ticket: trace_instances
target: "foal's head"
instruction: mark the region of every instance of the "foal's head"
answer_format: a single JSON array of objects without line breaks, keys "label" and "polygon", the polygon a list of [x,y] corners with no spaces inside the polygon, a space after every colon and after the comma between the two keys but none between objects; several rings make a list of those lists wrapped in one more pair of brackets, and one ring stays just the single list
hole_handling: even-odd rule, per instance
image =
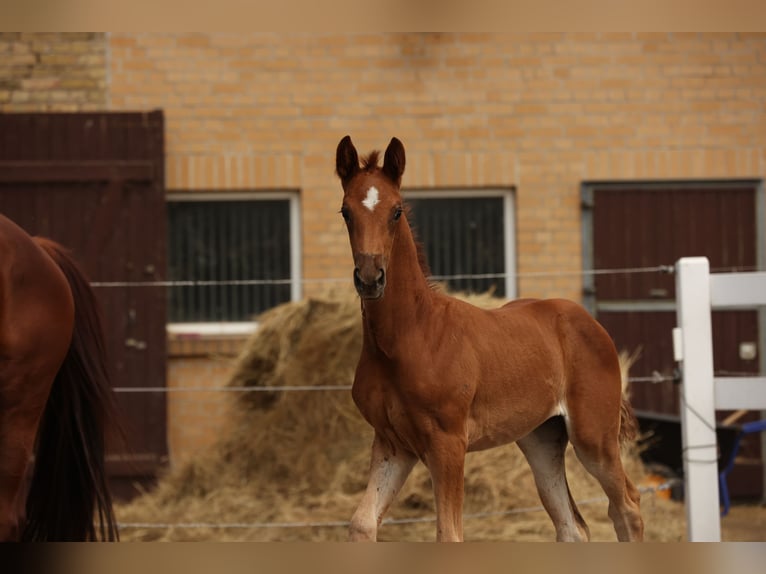
[{"label": "foal's head", "polygon": [[355,267],[353,276],[356,290],[363,299],[377,299],[383,296],[386,283],[386,271],[389,257],[404,208],[400,191],[401,178],[405,165],[405,152],[402,143],[393,137],[385,152],[383,167],[378,166],[379,153],[374,151],[364,158],[361,167],[357,152],[349,136],[345,136],[338,145],[336,155],[336,171],[342,182],[344,196],[341,211],[348,230]]}]

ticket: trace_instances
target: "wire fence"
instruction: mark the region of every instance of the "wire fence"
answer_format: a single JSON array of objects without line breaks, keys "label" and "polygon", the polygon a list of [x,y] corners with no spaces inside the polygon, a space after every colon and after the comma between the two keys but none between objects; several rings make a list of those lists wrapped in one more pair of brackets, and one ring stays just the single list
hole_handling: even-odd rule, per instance
[{"label": "wire fence", "polygon": [[[581,276],[595,276],[655,273],[672,274],[675,270],[673,265],[661,264],[654,266],[576,270],[552,270],[509,274],[503,273],[440,275],[431,276],[431,280],[444,281],[455,279],[471,279],[504,278],[509,275],[516,278],[533,277]],[[115,393],[170,393],[177,394],[203,392],[208,393],[214,392],[231,393],[339,391],[347,391],[351,389],[351,385],[333,385],[329,386],[262,386],[218,387],[184,386],[162,387],[157,386],[135,387],[114,387]],[[229,285],[240,286],[283,285],[292,283],[293,279],[249,279],[245,280],[174,280],[152,281],[98,281],[90,283],[94,288],[207,287]],[[629,377],[628,382],[642,384],[657,384],[669,382],[679,382],[679,373],[665,374],[655,371],[649,375]],[[330,277],[326,278],[306,278],[299,280],[305,284],[327,283],[331,284],[350,283],[349,277]],[[714,268],[713,272],[741,272],[755,270],[749,267]],[[205,334],[197,335],[181,335],[180,340],[195,340],[204,339]],[[736,376],[749,376],[753,373],[736,373],[726,372],[719,375]]]},{"label": "wire fence", "polygon": [[[581,270],[553,270],[518,273],[486,273],[431,275],[429,279],[436,281],[443,281],[469,279],[503,279],[507,277],[516,278],[541,277],[592,276],[616,274],[655,273],[674,273],[674,267],[670,265],[658,265],[656,266],[603,269]],[[243,279],[221,280],[168,280],[146,281],[91,281],[91,286],[95,288],[154,287],[193,287],[238,286],[287,285],[293,283],[297,280],[286,278],[278,279]],[[301,278],[298,281],[304,284],[339,283],[350,283],[350,277]]]},{"label": "wire fence", "polygon": [[[306,278],[295,279],[289,278],[267,279],[193,280],[116,281],[92,281],[91,286],[95,288],[174,287],[252,286],[283,285],[289,285],[298,282],[302,284],[337,284],[344,283],[351,284],[350,276],[342,277]],[[675,270],[674,265],[664,264],[652,266],[596,269],[548,270],[517,273],[478,273],[433,275],[429,276],[429,280],[440,281],[477,279],[534,278],[618,275],[652,273],[674,274]],[[711,273],[763,271],[759,267],[753,266],[711,268]]]},{"label": "wire fence", "polygon": [[[342,391],[348,391],[352,390],[352,385],[318,385],[314,386],[308,385],[267,386],[236,386],[214,387],[193,386],[153,387],[114,387],[113,392],[118,393],[130,394],[141,393],[158,393],[173,394],[196,393],[272,393]],[[680,376],[676,373],[672,375],[662,375],[656,372],[652,375],[631,377],[627,378],[628,383],[641,383],[656,384],[668,382],[680,383]],[[745,378],[754,376],[751,372],[716,371],[715,376],[741,377]]]},{"label": "wire fence", "polygon": [[[121,529],[169,529],[173,528],[184,529],[281,529],[316,528],[348,528],[351,524],[349,520],[327,520],[323,521],[260,522],[122,522],[117,525]],[[522,507],[499,511],[487,511],[462,514],[464,519],[483,519],[542,512],[546,510],[541,504],[533,506]],[[434,523],[437,519],[435,515],[400,518],[384,518],[380,526],[393,525],[402,525],[424,523]],[[642,494],[655,494],[669,490],[680,483],[679,479],[673,478],[655,486],[644,486],[638,488]],[[576,506],[584,506],[608,502],[608,498],[604,495],[576,501]]]},{"label": "wire fence", "polygon": [[[120,529],[241,529],[245,530],[266,529],[331,528],[347,528],[351,525],[349,520],[327,520],[321,521],[263,522],[120,522]],[[351,391],[351,385],[322,385],[318,386],[297,385],[293,386],[223,386],[217,387],[195,386],[177,386],[115,387],[113,392],[124,394],[144,393],[185,394],[205,393],[209,399],[211,393],[229,394],[234,393],[274,393]],[[585,270],[558,270],[507,274],[503,273],[438,275],[429,277],[435,281],[443,281],[463,279],[501,279],[508,276],[520,278],[652,273],[673,274],[675,268],[671,265],[658,265],[656,266]],[[294,279],[249,279],[245,280],[189,280],[92,282],[93,288],[204,287],[226,285],[250,286],[265,285],[284,285],[293,283]],[[541,512],[546,509],[541,505],[503,510],[479,512],[463,514],[465,519],[481,519]],[[648,376],[629,377],[628,383],[655,384],[680,381],[677,372],[669,375],[656,371]],[[399,525],[436,522],[436,515],[416,517],[383,519],[381,525]],[[681,481],[677,479],[669,479],[660,485],[639,487],[640,492],[656,494],[671,489]],[[326,278],[304,278],[299,281],[304,284],[333,284],[350,283],[349,277],[330,277]],[[581,506],[607,502],[607,498],[603,496],[576,501]],[[713,270],[732,272],[754,270],[738,268],[728,268]],[[746,376],[752,373],[737,373]]]}]

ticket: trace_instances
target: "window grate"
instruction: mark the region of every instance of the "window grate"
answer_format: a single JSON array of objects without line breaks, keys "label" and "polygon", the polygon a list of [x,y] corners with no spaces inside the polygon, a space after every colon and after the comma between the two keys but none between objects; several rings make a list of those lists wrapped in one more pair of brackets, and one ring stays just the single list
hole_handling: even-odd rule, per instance
[{"label": "window grate", "polygon": [[[224,281],[256,279],[282,280],[291,278],[290,221],[290,200],[222,200],[172,201],[168,202],[169,232],[169,279],[174,280]],[[173,323],[218,321],[223,322],[249,321],[260,312],[291,299],[291,284],[263,285],[222,285],[175,287],[169,289],[169,321]]]},{"label": "window grate", "polygon": [[[411,222],[418,240],[424,244],[431,273],[436,276],[451,275],[506,274],[504,198],[499,196],[487,197],[425,197],[409,196],[407,201],[411,207]],[[502,278],[462,278],[448,280],[447,285],[451,290],[480,293],[493,289],[496,296],[506,297],[506,281]]]}]

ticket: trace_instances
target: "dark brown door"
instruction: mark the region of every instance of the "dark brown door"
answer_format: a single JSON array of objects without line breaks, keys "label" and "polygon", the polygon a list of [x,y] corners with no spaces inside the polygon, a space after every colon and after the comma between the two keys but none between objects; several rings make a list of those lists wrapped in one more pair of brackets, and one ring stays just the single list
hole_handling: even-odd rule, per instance
[{"label": "dark brown door", "polygon": [[[661,376],[671,378],[677,365],[673,359],[671,332],[676,323],[675,300],[675,275],[662,271],[644,272],[638,270],[663,265],[671,268],[680,257],[707,256],[712,271],[753,270],[757,267],[756,183],[731,183],[665,184],[619,184],[586,186],[584,190],[586,229],[585,262],[594,270],[634,268],[634,272],[595,274],[585,280],[585,300],[597,318],[611,334],[618,348],[630,351],[640,349],[640,357],[630,373],[635,377]],[[714,366],[717,375],[759,373],[759,359],[741,351],[758,342],[758,316],[756,311],[713,312]],[[676,383],[667,381],[659,383],[639,382],[631,384],[632,403],[636,409],[667,414],[679,414],[679,395]],[[752,464],[740,464],[732,474],[729,483],[733,496],[761,496],[762,472],[759,437],[751,436],[742,444],[741,457],[752,460]],[[719,411],[719,421],[729,415],[731,411]],[[751,414],[738,422],[751,420],[759,415]]]},{"label": "dark brown door", "polygon": [[[93,282],[117,282],[126,283],[164,279],[166,234],[164,186],[163,117],[161,112],[144,113],[0,114],[0,211],[32,234],[47,236],[70,248]],[[165,387],[165,338],[166,296],[163,288],[95,287],[104,315],[108,349],[116,387]],[[111,448],[109,470],[118,495],[128,496],[132,484],[150,481],[167,458],[165,396],[161,393],[117,393],[129,445],[126,453]]]}]

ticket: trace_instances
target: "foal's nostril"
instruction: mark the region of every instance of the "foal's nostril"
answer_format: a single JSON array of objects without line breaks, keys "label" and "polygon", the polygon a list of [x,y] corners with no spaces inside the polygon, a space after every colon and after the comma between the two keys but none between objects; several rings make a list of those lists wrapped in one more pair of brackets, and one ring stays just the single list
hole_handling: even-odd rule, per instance
[{"label": "foal's nostril", "polygon": [[385,287],[385,270],[380,267],[376,267],[364,261],[362,266],[355,266],[353,273],[354,286],[359,294],[366,299],[378,299],[383,295],[383,291]]},{"label": "foal's nostril", "polygon": [[359,268],[355,268],[353,272],[353,276],[355,281],[361,284],[375,284],[380,285],[385,282],[385,270],[380,268],[378,269],[378,273],[376,277],[372,281],[366,280],[362,277],[361,273]]}]

